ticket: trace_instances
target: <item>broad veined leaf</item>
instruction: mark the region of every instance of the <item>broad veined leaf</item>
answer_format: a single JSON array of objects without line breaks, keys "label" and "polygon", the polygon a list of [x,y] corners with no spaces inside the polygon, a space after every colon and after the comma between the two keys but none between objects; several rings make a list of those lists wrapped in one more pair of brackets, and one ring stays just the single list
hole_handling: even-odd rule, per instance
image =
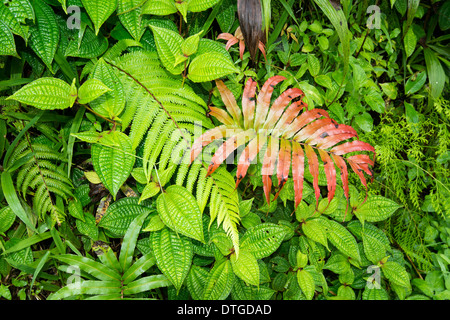
[{"label": "broad veined leaf", "polygon": [[369,195],[366,200],[353,211],[360,221],[376,222],[385,220],[391,216],[397,209],[402,207],[390,199],[377,195]]},{"label": "broad veined leaf", "polygon": [[140,41],[141,38],[145,30],[145,26],[142,25],[142,6],[144,2],[141,0],[118,0],[118,5],[117,12],[119,19],[122,24],[126,29],[132,36],[136,41]]},{"label": "broad veined leaf", "polygon": [[80,42],[76,39],[71,40],[68,45],[64,52],[65,56],[84,58],[89,59],[98,57],[106,51],[108,47],[108,41],[106,37],[101,34],[96,35],[92,29],[87,28],[84,33],[83,37]]},{"label": "broad veined leaf", "polygon": [[390,282],[397,285],[411,289],[410,279],[409,281],[409,275],[405,268],[396,262],[394,261],[388,261],[381,265],[381,268],[383,272],[383,273]]},{"label": "broad veined leaf", "polygon": [[92,78],[83,83],[78,90],[78,102],[81,104],[85,104],[89,103],[105,93],[109,91],[111,91],[103,82],[97,79],[93,78]]},{"label": "broad veined leaf", "polygon": [[36,20],[36,24],[29,28],[31,33],[30,42],[30,46],[33,50],[42,60],[48,68],[49,70],[53,72],[52,64],[58,45],[60,37],[60,31],[52,8],[47,4],[41,0],[35,0],[33,4]]},{"label": "broad veined leaf", "polygon": [[11,227],[15,220],[16,216],[9,206],[8,206],[1,209],[0,210],[0,233],[4,233],[5,232]]},{"label": "broad veined leaf", "polygon": [[191,0],[189,1],[188,2],[188,10],[192,12],[200,12],[205,10],[213,6],[219,2],[219,0]]},{"label": "broad veined leaf", "polygon": [[182,55],[181,48],[182,42],[183,44],[183,39],[178,33],[168,29],[154,26],[150,25],[154,36],[159,58],[166,69],[173,74],[180,74],[184,69],[184,65],[183,63],[176,65],[176,57]]},{"label": "broad veined leaf", "polygon": [[[110,192],[115,201],[117,193],[130,174],[135,161],[135,150],[132,149],[131,142],[128,136],[123,133],[116,131],[111,132],[105,132],[103,137],[98,144],[92,145],[91,151],[93,164],[95,172],[97,173],[103,184]],[[115,142],[115,146],[108,146],[102,145],[102,142],[105,137]]]},{"label": "broad veined leaf", "polygon": [[252,253],[244,249],[244,250],[240,249],[239,256],[237,259],[236,253],[231,253],[230,260],[232,267],[234,273],[245,282],[252,285],[259,286],[260,275],[258,263],[256,259]]},{"label": "broad veined leaf", "polygon": [[297,280],[300,287],[302,291],[308,300],[312,300],[314,296],[315,288],[315,284],[314,279],[312,275],[309,271],[302,269],[304,270],[298,270],[297,273]]},{"label": "broad veined leaf", "polygon": [[427,73],[429,81],[431,92],[431,97],[436,100],[441,94],[444,88],[445,84],[445,73],[441,63],[437,57],[436,53],[429,48],[425,48],[424,51],[425,60],[427,69]]},{"label": "broad veined leaf", "polygon": [[202,215],[195,197],[184,187],[176,185],[171,185],[160,195],[158,197],[156,202],[159,215],[165,224],[170,228],[176,232],[197,240],[204,242]]},{"label": "broad veined leaf", "polygon": [[209,52],[197,56],[192,60],[189,66],[188,78],[194,82],[204,82],[214,80],[233,73],[239,73],[240,71],[228,57],[214,52]]},{"label": "broad veined leaf", "polygon": [[[312,180],[317,204],[320,196],[320,185],[327,185],[329,203],[333,199],[336,189],[336,166],[339,170],[345,195],[348,200],[348,177],[347,162],[360,179],[363,185],[367,187],[366,175],[373,177],[372,167],[375,163],[366,152],[375,153],[375,149],[370,144],[357,140],[348,140],[358,137],[356,130],[347,125],[339,125],[322,109],[301,110],[307,106],[303,101],[292,101],[304,97],[303,90],[296,88],[288,89],[275,99],[270,108],[272,94],[276,85],[286,79],[281,76],[275,76],[268,79],[256,97],[256,83],[251,79],[247,80],[242,96],[242,110],[237,106],[236,99],[228,88],[219,79],[215,82],[226,108],[210,107],[210,114],[223,124],[206,132],[193,143],[191,150],[191,163],[201,154],[201,150],[214,141],[220,139],[226,139],[224,143],[216,150],[208,169],[208,174],[212,174],[237,148],[245,146],[237,163],[236,188],[246,175],[251,163],[262,160],[261,174],[266,201],[271,202],[272,176],[276,171],[278,181],[276,198],[280,193],[288,180],[292,162],[292,178],[295,195],[295,207],[300,204],[303,194],[303,184],[305,176],[308,180]],[[345,157],[343,157],[352,152],[363,152]],[[257,155],[264,152],[263,156],[258,159]],[[305,170],[306,164],[310,170]]]},{"label": "broad veined leaf", "polygon": [[214,267],[210,270],[203,292],[202,300],[223,300],[227,298],[231,291],[235,280],[235,276],[232,269],[231,262],[227,259],[215,263]]},{"label": "broad veined leaf", "polygon": [[13,34],[12,33],[8,27],[0,20],[0,55],[8,55],[18,57],[16,50],[16,47]]},{"label": "broad veined leaf", "polygon": [[403,40],[405,49],[405,53],[407,58],[413,53],[417,44],[417,38],[413,30],[413,28],[408,28],[408,30],[404,36]]},{"label": "broad veined leaf", "polygon": [[125,197],[114,202],[110,204],[106,211],[106,212],[98,224],[98,226],[106,229],[111,232],[118,237],[123,237],[128,229],[133,220],[140,215],[145,213],[149,214],[156,210],[144,204],[138,204],[139,199],[135,197]]},{"label": "broad veined leaf", "polygon": [[167,228],[165,228],[157,232],[153,232],[151,235],[151,246],[156,259],[157,265],[160,270],[175,287],[179,291],[184,281],[187,276],[192,262],[193,254],[193,247],[191,241],[186,237],[177,235],[175,232]]},{"label": "broad veined leaf", "polygon": [[316,219],[306,220],[302,225],[302,229],[306,236],[311,239],[317,242],[318,242],[328,248],[327,238],[327,234],[326,230],[320,222]]},{"label": "broad veined leaf", "polygon": [[241,249],[245,249],[253,254],[256,259],[260,259],[268,256],[277,250],[283,240],[285,236],[286,230],[284,227],[271,223],[264,223],[248,229],[244,235],[241,240]]},{"label": "broad veined leaf", "polygon": [[83,5],[94,24],[95,28],[95,34],[97,35],[100,28],[103,24],[108,18],[116,9],[117,5],[117,0],[82,0]]},{"label": "broad veined leaf", "polygon": [[121,82],[111,66],[109,65],[101,58],[95,66],[88,79],[98,79],[111,90],[100,96],[96,99],[90,102],[90,106],[101,115],[114,119],[121,113],[125,105],[125,96],[123,86]]},{"label": "broad veined leaf", "polygon": [[327,230],[327,237],[330,242],[340,251],[360,263],[361,259],[358,247],[356,240],[350,232],[346,228],[336,221],[330,220],[324,218],[320,220],[323,225]]},{"label": "broad veined leaf", "polygon": [[[12,5],[8,3],[9,6],[5,5],[0,6],[0,20],[11,32],[20,36],[27,42],[29,34],[29,27],[25,25],[25,18],[30,18],[34,21],[34,14],[33,9],[30,4],[21,3],[20,4],[18,0],[17,3]],[[23,11],[27,11],[31,10],[32,16],[24,12],[24,16],[21,16],[16,10],[16,8],[22,8],[23,5]]]},{"label": "broad veined leaf", "polygon": [[191,295],[194,300],[201,300],[203,296],[203,291],[207,281],[209,273],[207,269],[193,264],[190,269],[186,282],[187,287]]},{"label": "broad veined leaf", "polygon": [[151,0],[153,1],[148,1],[144,4],[142,13],[144,14],[163,15],[161,16],[172,14],[178,11],[175,5],[175,1],[171,0]]},{"label": "broad veined leaf", "polygon": [[18,101],[25,104],[30,105],[43,110],[64,109],[72,107],[77,97],[77,90],[74,82],[70,85],[61,79],[48,77],[42,77],[26,85],[17,91],[11,96],[7,98]]}]

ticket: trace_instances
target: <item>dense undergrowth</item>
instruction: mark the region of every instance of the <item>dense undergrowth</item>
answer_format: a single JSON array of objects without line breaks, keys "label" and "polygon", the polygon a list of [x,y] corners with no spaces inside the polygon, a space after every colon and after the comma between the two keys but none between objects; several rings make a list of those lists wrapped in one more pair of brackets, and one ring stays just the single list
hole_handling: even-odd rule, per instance
[{"label": "dense undergrowth", "polygon": [[[321,300],[332,299],[379,300],[450,299],[450,170],[449,33],[450,1],[391,0],[387,1],[264,0],[240,2],[233,0],[88,0],[5,0],[0,3],[0,134],[1,180],[0,203],[0,299],[17,300],[76,299],[142,299]],[[259,20],[249,8],[262,12]]]}]

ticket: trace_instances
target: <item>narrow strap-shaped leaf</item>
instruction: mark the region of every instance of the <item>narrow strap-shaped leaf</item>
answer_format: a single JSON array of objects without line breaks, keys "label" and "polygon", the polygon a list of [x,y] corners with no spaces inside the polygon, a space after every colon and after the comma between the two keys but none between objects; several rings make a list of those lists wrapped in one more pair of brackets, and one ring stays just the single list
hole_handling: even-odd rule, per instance
[{"label": "narrow strap-shaped leaf", "polygon": [[269,137],[269,140],[264,158],[262,166],[262,172],[263,187],[267,203],[270,204],[270,195],[272,184],[272,176],[274,172],[276,162],[279,150],[279,140],[276,138]]},{"label": "narrow strap-shaped leaf", "polygon": [[308,145],[305,145],[305,152],[308,159],[309,170],[311,174],[313,177],[313,187],[315,192],[316,202],[316,207],[318,206],[318,202],[320,195],[320,191],[318,183],[319,181],[319,165],[317,156],[312,147]]},{"label": "narrow strap-shaped leaf", "polygon": [[209,107],[209,115],[214,117],[222,123],[226,125],[233,125],[234,123],[233,119],[230,116],[227,111],[221,108],[215,107]]},{"label": "narrow strap-shaped leaf", "polygon": [[288,179],[291,163],[291,142],[285,139],[280,139],[280,148],[278,156],[277,171],[278,186],[278,190],[274,198],[274,201],[277,197],[284,186]]},{"label": "narrow strap-shaped leaf", "polygon": [[127,284],[134,280],[138,277],[143,273],[145,272],[156,263],[156,259],[152,253],[148,254],[145,254],[140,258],[123,274],[122,278],[123,284]]},{"label": "narrow strap-shaped leaf", "polygon": [[235,98],[231,91],[226,87],[222,80],[216,80],[216,85],[224,103],[228,111],[231,115],[235,121],[236,124],[241,124],[242,118],[242,113],[239,107],[238,106]]},{"label": "narrow strap-shaped leaf", "polygon": [[334,155],[336,154],[331,154],[331,155],[340,171],[340,174],[344,192],[344,194],[348,202],[349,197],[349,193],[348,176],[347,166],[345,160],[340,156]]},{"label": "narrow strap-shaped leaf", "polygon": [[100,280],[110,281],[114,280],[119,281],[121,280],[121,276],[118,271],[110,268],[99,262],[93,260],[86,257],[82,257],[70,254],[55,255],[54,258],[67,264],[79,267],[83,271],[91,275]]},{"label": "narrow strap-shaped leaf", "polygon": [[242,131],[237,127],[233,127],[222,125],[209,130],[201,135],[200,137],[195,140],[191,148],[191,155],[190,159],[191,163],[198,157],[201,152],[203,148],[215,140],[224,138],[227,136],[227,132],[231,131],[237,133],[236,131]]},{"label": "narrow strap-shaped leaf", "polygon": [[127,270],[130,266],[132,262],[137,239],[139,235],[142,225],[145,219],[150,212],[148,211],[141,214],[133,220],[128,229],[123,239],[123,240],[119,257],[119,263],[122,270]]},{"label": "narrow strap-shaped leaf", "polygon": [[253,139],[256,135],[255,130],[251,129],[239,133],[231,137],[224,142],[218,149],[212,158],[210,166],[208,168],[208,176],[212,174],[220,165],[224,161],[225,161],[230,154],[240,146],[248,142],[248,140]]},{"label": "narrow strap-shaped leaf", "polygon": [[336,172],[335,167],[333,161],[330,157],[329,154],[321,149],[319,149],[319,154],[324,164],[324,169],[326,176],[327,180],[328,198],[328,202],[329,202],[333,199],[336,189]]},{"label": "narrow strap-shaped leaf", "polygon": [[48,297],[49,300],[58,300],[82,294],[93,295],[102,294],[100,295],[115,294],[121,294],[121,286],[120,281],[107,281],[85,280],[87,281],[76,282],[62,288]]},{"label": "narrow strap-shaped leaf", "polygon": [[266,119],[269,108],[270,103],[272,94],[275,86],[280,82],[287,79],[282,76],[273,76],[266,81],[260,91],[257,98],[257,104],[256,108],[254,124],[253,126],[256,131],[260,128]]},{"label": "narrow strap-shaped leaf", "polygon": [[247,129],[253,125],[254,119],[254,115],[256,103],[256,95],[255,97],[256,92],[257,82],[249,78],[247,81],[243,91],[242,98],[242,109],[244,120],[244,128]]},{"label": "narrow strap-shaped leaf", "polygon": [[266,143],[268,138],[264,131],[256,136],[253,140],[251,140],[243,151],[238,161],[236,176],[237,177],[236,186],[237,187],[242,179],[246,176],[248,168],[258,154],[259,152]]},{"label": "narrow strap-shaped leaf", "polygon": [[335,154],[337,155],[341,155],[352,152],[357,151],[370,151],[375,152],[375,151],[374,147],[367,143],[362,141],[357,140],[355,141],[347,142],[337,146],[330,150],[330,152]]},{"label": "narrow strap-shaped leaf", "polygon": [[303,93],[300,89],[296,88],[290,88],[282,93],[274,102],[271,107],[269,113],[265,122],[263,126],[264,129],[268,129],[272,128],[279,119],[285,110],[285,109],[291,100],[303,95]]},{"label": "narrow strap-shaped leaf", "polygon": [[126,295],[135,294],[137,293],[149,291],[153,289],[170,286],[171,282],[163,275],[152,275],[150,276],[144,277],[127,284],[123,289],[123,294]]},{"label": "narrow strap-shaped leaf", "polygon": [[297,208],[300,203],[302,199],[303,192],[304,170],[304,154],[303,150],[298,142],[292,140],[292,172],[294,185],[295,201],[295,208]]},{"label": "narrow strap-shaped leaf", "polygon": [[281,131],[283,132],[289,124],[291,124],[293,120],[297,117],[299,113],[306,105],[306,104],[301,101],[296,101],[291,104],[284,112],[281,117],[278,121],[273,131]]}]

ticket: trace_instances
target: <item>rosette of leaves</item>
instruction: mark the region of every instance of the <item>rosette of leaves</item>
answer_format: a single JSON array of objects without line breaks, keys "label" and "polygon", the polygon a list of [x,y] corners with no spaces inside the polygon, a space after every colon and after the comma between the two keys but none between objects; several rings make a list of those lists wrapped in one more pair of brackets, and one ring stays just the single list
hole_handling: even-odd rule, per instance
[{"label": "rosette of leaves", "polygon": [[250,165],[256,160],[257,155],[265,151],[262,160],[262,176],[264,193],[268,204],[271,198],[272,176],[276,168],[276,177],[278,181],[276,198],[288,179],[291,172],[294,184],[295,198],[295,205],[298,206],[302,198],[303,184],[306,161],[313,179],[313,185],[317,204],[320,196],[319,181],[319,157],[322,162],[327,181],[328,201],[332,200],[335,194],[337,169],[339,170],[346,199],[349,198],[348,172],[347,163],[359,177],[363,185],[367,187],[365,174],[372,178],[374,161],[367,153],[353,154],[360,151],[375,153],[375,149],[369,144],[358,140],[357,132],[350,126],[336,123],[325,110],[319,109],[300,111],[307,105],[301,101],[304,92],[297,88],[290,88],[280,94],[270,107],[271,99],[275,86],[286,78],[275,75],[267,80],[256,97],[257,83],[250,78],[245,85],[242,97],[242,110],[238,105],[234,96],[221,80],[217,80],[216,84],[226,108],[210,107],[210,114],[223,124],[207,131],[194,142],[191,149],[191,162],[195,160],[206,146],[218,139],[226,140],[216,151],[211,160],[207,174],[211,175],[239,146],[246,146],[237,160],[236,188],[246,175]]}]

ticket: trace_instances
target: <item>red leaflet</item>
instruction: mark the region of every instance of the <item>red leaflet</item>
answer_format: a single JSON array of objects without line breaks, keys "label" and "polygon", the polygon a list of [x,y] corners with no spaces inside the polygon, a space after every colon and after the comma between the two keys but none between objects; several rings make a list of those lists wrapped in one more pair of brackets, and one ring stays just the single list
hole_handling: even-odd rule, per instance
[{"label": "red leaflet", "polygon": [[285,139],[281,139],[280,144],[280,150],[278,156],[277,172],[278,186],[278,191],[274,198],[274,201],[278,197],[279,193],[282,189],[288,179],[290,169],[291,159],[291,145],[289,141]]},{"label": "red leaflet", "polygon": [[366,180],[364,176],[363,170],[357,163],[353,162],[349,162],[350,165],[352,169],[359,177],[362,184],[367,188],[367,184]]},{"label": "red leaflet", "polygon": [[317,156],[312,147],[308,145],[305,145],[305,152],[308,159],[309,169],[313,177],[313,187],[315,192],[316,202],[316,207],[318,206],[318,202],[320,195],[320,191],[318,183],[319,177],[319,165]]},{"label": "red leaflet", "polygon": [[244,120],[244,128],[247,129],[253,125],[255,108],[256,102],[256,96],[255,98],[257,83],[250,78],[249,78],[245,86],[242,97],[242,109]]},{"label": "red leaflet", "polygon": [[261,149],[267,141],[267,135],[263,134],[259,134],[255,139],[251,140],[242,153],[238,161],[236,176],[237,176],[236,189],[240,182],[246,175],[248,169],[251,163],[257,155]]},{"label": "red leaflet", "polygon": [[228,113],[228,112],[223,109],[216,107],[209,107],[209,115],[214,116],[217,120],[226,125],[230,125],[234,124],[234,120],[232,119]]},{"label": "red leaflet", "polygon": [[357,151],[370,151],[375,152],[375,151],[374,147],[367,143],[357,140],[355,141],[347,142],[337,146],[330,150],[330,152],[335,154],[337,155],[341,155],[352,152]]},{"label": "red leaflet", "polygon": [[326,138],[320,140],[318,139],[315,140],[310,142],[310,145],[315,145],[318,140],[321,143],[317,143],[317,147],[323,149],[327,149],[331,147],[332,147],[338,143],[343,141],[354,137],[354,133],[341,133],[343,134],[338,134],[326,137]]},{"label": "red leaflet", "polygon": [[229,155],[241,145],[246,143],[248,140],[254,138],[255,134],[253,130],[248,130],[246,131],[242,131],[226,140],[219,148],[214,155],[211,160],[211,164],[208,168],[207,176],[211,175]]},{"label": "red leaflet", "polygon": [[334,163],[327,152],[321,149],[319,149],[319,154],[324,164],[324,170],[326,175],[327,181],[328,198],[328,202],[329,202],[333,199],[336,189],[336,171],[334,165]]},{"label": "red leaflet", "polygon": [[287,79],[282,76],[275,76],[268,79],[263,86],[257,98],[256,114],[253,128],[257,131],[264,122],[266,118],[269,108],[271,97],[275,86],[280,82]]},{"label": "red leaflet", "polygon": [[295,102],[294,102],[286,109],[274,128],[274,131],[277,131],[283,129],[290,124],[302,109],[305,105],[302,101],[297,101]]},{"label": "red leaflet", "polygon": [[340,171],[341,179],[343,186],[344,194],[347,200],[348,200],[349,196],[348,174],[347,167],[347,166],[344,160],[341,156],[336,156],[338,155],[331,154],[332,157],[338,167]]},{"label": "red leaflet", "polygon": [[[224,125],[222,125],[215,128],[209,130],[199,137],[193,144],[191,148],[191,157],[190,159],[191,163],[196,159],[201,152],[204,147],[212,142],[212,141],[226,137],[227,131],[232,131],[233,127],[231,127]],[[243,131],[240,129],[234,129],[238,131]]]},{"label": "red leaflet", "polygon": [[286,129],[283,134],[285,138],[290,138],[298,131],[304,126],[310,123],[314,120],[323,117],[329,118],[329,114],[324,110],[320,109],[313,109],[304,112],[293,121],[292,122]]},{"label": "red leaflet", "polygon": [[269,140],[266,151],[263,161],[262,172],[263,187],[266,198],[267,203],[270,204],[270,195],[272,184],[272,175],[274,171],[276,161],[279,149],[279,140],[275,138],[270,137]]},{"label": "red leaflet", "polygon": [[225,85],[222,80],[216,80],[216,84],[219,92],[226,107],[228,111],[231,115],[235,121],[236,125],[241,123],[242,116],[240,108],[238,106],[234,96],[232,93]]},{"label": "red leaflet", "polygon": [[282,93],[274,102],[271,107],[268,115],[266,121],[263,126],[264,129],[268,129],[272,127],[282,115],[286,107],[290,102],[292,100],[304,94],[300,89],[294,88],[290,88]]},{"label": "red leaflet", "polygon": [[307,139],[316,132],[316,131],[329,124],[333,124],[333,120],[329,118],[323,118],[325,119],[320,119],[315,121],[310,124],[309,124],[297,133],[293,138],[294,140],[299,141],[303,141]]},{"label": "red leaflet", "polygon": [[292,141],[292,171],[294,187],[295,199],[295,209],[299,205],[302,199],[303,188],[304,172],[304,153],[299,143]]}]

